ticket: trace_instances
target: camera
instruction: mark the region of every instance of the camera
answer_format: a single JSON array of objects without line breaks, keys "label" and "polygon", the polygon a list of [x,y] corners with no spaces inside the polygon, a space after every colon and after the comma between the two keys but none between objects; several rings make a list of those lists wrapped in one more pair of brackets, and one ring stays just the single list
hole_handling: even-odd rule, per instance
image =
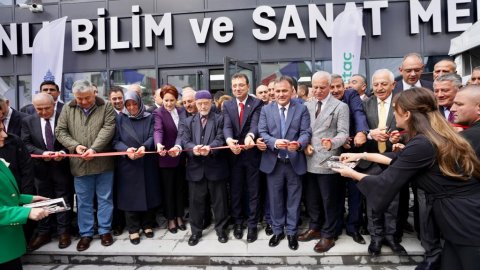
[{"label": "camera", "polygon": [[31,4],[17,4],[18,7],[23,9],[27,9],[28,8],[31,12],[36,13],[43,12],[43,5],[39,4],[33,3]]}]

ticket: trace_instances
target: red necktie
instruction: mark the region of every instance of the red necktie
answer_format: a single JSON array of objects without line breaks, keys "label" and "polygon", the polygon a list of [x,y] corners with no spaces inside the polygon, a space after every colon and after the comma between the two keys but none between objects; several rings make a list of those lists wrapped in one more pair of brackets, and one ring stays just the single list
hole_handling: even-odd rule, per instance
[{"label": "red necktie", "polygon": [[244,105],[243,103],[239,103],[240,108],[239,121],[239,125],[241,128],[243,116],[244,110]]}]

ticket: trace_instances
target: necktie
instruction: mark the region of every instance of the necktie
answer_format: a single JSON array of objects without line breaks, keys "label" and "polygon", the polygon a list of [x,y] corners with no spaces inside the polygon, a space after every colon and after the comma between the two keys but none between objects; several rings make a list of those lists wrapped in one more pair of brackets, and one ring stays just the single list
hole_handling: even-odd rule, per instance
[{"label": "necktie", "polygon": [[317,108],[315,114],[315,118],[317,118],[321,111],[322,103],[323,102],[319,101],[317,103]]},{"label": "necktie", "polygon": [[[385,101],[380,101],[379,106],[379,117],[378,128],[383,129],[387,128],[386,127],[386,118],[385,105]],[[384,153],[386,150],[386,142],[378,142],[378,149],[380,153]]]},{"label": "necktie", "polygon": [[52,130],[51,124],[49,119],[45,119],[46,122],[45,127],[45,134],[46,146],[48,151],[54,151],[54,136]]},{"label": "necktie", "polygon": [[207,121],[207,116],[201,116],[201,120],[202,128],[204,129],[206,125]]},{"label": "necktie", "polygon": [[239,117],[239,127],[241,128],[243,116],[244,110],[244,105],[243,103],[239,103],[240,110]]},{"label": "necktie", "polygon": [[[281,115],[280,113],[281,127],[281,134],[282,138],[285,138],[286,129],[285,112],[286,108],[285,107],[281,107],[280,109]],[[288,151],[280,149],[282,150],[279,150],[279,157],[282,158],[286,158],[287,156],[287,152]]]},{"label": "necktie", "polygon": [[448,108],[449,111],[448,120],[449,123],[454,123],[454,118],[455,120],[454,115]]}]

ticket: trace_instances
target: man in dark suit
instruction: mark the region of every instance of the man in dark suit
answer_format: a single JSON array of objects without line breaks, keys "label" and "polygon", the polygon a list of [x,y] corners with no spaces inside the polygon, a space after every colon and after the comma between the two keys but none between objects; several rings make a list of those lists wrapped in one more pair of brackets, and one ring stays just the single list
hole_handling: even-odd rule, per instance
[{"label": "man in dark suit", "polygon": [[229,175],[229,171],[225,169],[228,165],[223,150],[211,150],[211,148],[222,146],[224,145],[223,125],[223,116],[215,113],[211,112],[212,100],[211,94],[206,90],[202,90],[195,93],[195,103],[198,109],[198,113],[186,119],[180,126],[179,136],[181,136],[181,147],[193,150],[187,152],[187,157],[186,178],[189,182],[189,201],[190,221],[192,234],[187,243],[191,246],[197,245],[202,236],[203,224],[206,213],[207,196],[209,195],[212,203],[215,219],[215,228],[219,242],[226,243],[228,240],[226,229],[228,218],[228,209],[226,180]]},{"label": "man in dark suit", "polygon": [[[331,74],[330,92],[332,96],[348,105],[349,111],[350,126],[349,131],[349,141],[343,145],[342,152],[360,152],[362,147],[366,142],[369,129],[364,110],[363,111],[362,101],[357,91],[353,89],[345,89],[343,78],[337,74]],[[339,220],[337,224],[336,236],[342,233],[344,223],[343,218],[345,210],[345,191],[348,190],[348,212],[346,228],[347,235],[351,236],[355,242],[362,244],[366,243],[362,236],[359,232],[359,228],[362,223],[362,206],[363,196],[356,186],[356,181],[351,179],[342,177],[342,181],[339,182]]]},{"label": "man in dark suit", "polygon": [[398,68],[402,76],[402,81],[397,81],[393,92],[393,96],[400,92],[409,89],[413,87],[423,87],[428,89],[433,90],[432,82],[420,79],[422,74],[424,70],[424,66],[423,57],[417,53],[409,53],[404,56],[401,66]]},{"label": "man in dark suit", "polygon": [[[49,94],[53,97],[55,104],[54,110],[59,112],[60,113],[63,107],[64,103],[59,99],[60,93],[60,91],[58,85],[53,81],[45,81],[41,83],[40,88],[40,92]],[[22,112],[31,115],[36,113],[36,111],[33,104],[28,104],[26,105],[19,110]]]},{"label": "man in dark suit", "polygon": [[197,108],[195,104],[195,97],[196,91],[189,87],[183,89],[182,94],[182,101],[183,109],[180,113],[184,115],[182,117],[186,118],[195,115],[197,112]]},{"label": "man in dark suit", "polygon": [[112,105],[117,115],[121,113],[127,113],[124,103],[124,95],[123,88],[119,86],[112,86],[109,91],[108,94],[108,99],[109,101]]},{"label": "man in dark suit", "polygon": [[[37,112],[36,114],[26,117],[22,124],[22,139],[26,146],[30,154],[40,154],[46,157],[42,159],[34,159],[35,177],[35,185],[39,195],[49,198],[63,198],[68,205],[72,205],[73,192],[72,187],[73,178],[70,172],[69,161],[57,155],[68,152],[55,138],[54,132],[59,113],[54,110],[55,103],[52,96],[44,93],[39,93],[33,97],[32,102]],[[71,219],[71,215],[70,211],[56,213],[59,237],[59,242],[58,246],[62,249],[68,247],[71,243],[70,229]],[[37,249],[51,241],[51,234],[50,229],[54,222],[51,215],[39,222],[38,229],[38,234],[29,244],[28,249],[32,251]]]},{"label": "man in dark suit", "polygon": [[146,110],[151,113],[162,106],[162,98],[160,94],[162,89],[160,88],[158,88],[155,92],[153,98],[154,102],[155,103]]},{"label": "man in dark suit", "polygon": [[6,133],[14,134],[19,137],[21,136],[21,125],[23,118],[24,118],[29,115],[15,110],[9,106],[9,100],[3,97],[0,97],[0,119],[4,124],[4,128]]},{"label": "man in dark suit", "polygon": [[469,128],[459,133],[470,142],[476,153],[479,158],[480,156],[480,140],[478,139],[480,136],[480,86],[474,85],[470,85],[463,88],[459,91],[455,97],[453,105],[451,108],[451,113],[454,113],[455,123],[469,126]]},{"label": "man in dark suit", "polygon": [[457,93],[462,86],[462,80],[459,74],[449,73],[451,74],[445,74],[440,76],[435,80],[433,84],[434,90],[434,94],[438,103],[440,112],[450,123],[454,123],[454,115],[450,111],[450,109],[454,103],[454,99]]},{"label": "man in dark suit", "polygon": [[[252,97],[248,95],[249,87],[248,77],[242,73],[237,73],[232,76],[232,92],[235,98],[234,100],[226,101],[223,105],[224,126],[223,130],[226,142],[233,154],[228,156],[231,158],[231,180],[230,184],[231,204],[231,214],[234,221],[234,237],[240,240],[243,236],[243,230],[242,226],[243,220],[242,214],[243,198],[248,198],[248,225],[247,243],[255,242],[257,238],[257,225],[259,218],[259,175],[260,153],[257,148],[252,148],[255,144],[255,140],[258,136],[258,120],[263,104],[261,100]],[[245,145],[245,152],[237,144]]]},{"label": "man in dark suit", "polygon": [[[393,113],[393,96],[392,92],[395,85],[394,76],[392,72],[386,69],[381,69],[374,72],[372,79],[372,83],[374,95],[364,102],[364,110],[366,114],[368,124],[370,129],[366,146],[366,152],[382,153],[392,151],[392,145],[398,142],[400,137],[396,129],[396,122]],[[398,203],[398,196],[396,196],[384,213],[375,212],[370,206],[367,197],[367,204],[368,224],[371,240],[368,251],[372,255],[378,255],[381,251],[382,242],[384,242],[396,253],[402,255],[406,254],[405,249],[395,241],[394,237],[397,227]],[[378,174],[382,170],[375,164],[361,161],[358,166],[372,174]]]},{"label": "man in dark suit", "polygon": [[286,227],[289,248],[293,250],[298,249],[297,228],[300,213],[299,209],[302,191],[301,176],[306,173],[306,160],[303,151],[311,139],[310,117],[305,106],[290,100],[293,93],[293,80],[288,76],[281,76],[275,80],[274,87],[276,101],[262,107],[259,122],[259,132],[268,147],[262,154],[260,170],[267,174],[267,182],[270,201],[272,225],[274,234],[268,245],[272,247],[277,246],[281,240],[285,238],[284,227]]},{"label": "man in dark suit", "polygon": [[[299,236],[299,241],[309,241],[315,239],[319,239],[318,243],[314,246],[314,251],[321,253],[326,252],[334,246],[340,205],[339,193],[340,183],[340,175],[325,166],[321,166],[331,157],[340,155],[342,147],[348,139],[349,121],[348,105],[338,100],[330,94],[331,77],[330,73],[323,71],[318,71],[312,77],[312,85],[314,100],[305,102],[311,119],[310,124],[312,131],[312,138],[310,144],[306,147],[308,177],[305,182],[305,202],[310,220],[309,229]],[[342,199],[344,203],[344,196]]]},{"label": "man in dark suit", "polygon": [[457,66],[454,60],[450,59],[446,58],[448,59],[443,59],[439,61],[434,65],[433,78],[435,80],[442,75],[447,74],[455,73],[456,75],[456,70]]}]

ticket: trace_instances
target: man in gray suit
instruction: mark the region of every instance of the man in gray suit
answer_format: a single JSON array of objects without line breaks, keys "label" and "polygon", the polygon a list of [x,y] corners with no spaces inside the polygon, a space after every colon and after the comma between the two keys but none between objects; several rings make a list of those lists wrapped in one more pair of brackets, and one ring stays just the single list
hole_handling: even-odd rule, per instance
[{"label": "man in gray suit", "polygon": [[349,134],[349,109],[347,105],[333,97],[330,93],[331,76],[328,72],[322,71],[318,71],[312,77],[312,86],[314,93],[315,100],[310,101],[305,103],[310,114],[312,133],[312,139],[305,151],[307,155],[307,164],[308,178],[305,182],[305,194],[306,204],[310,220],[309,230],[299,236],[299,241],[309,241],[313,239],[321,239],[314,247],[314,251],[321,253],[328,251],[335,243],[334,237],[338,219],[339,204],[338,193],[340,181],[339,175],[324,165],[329,158],[336,155],[340,155],[342,145],[347,141]]},{"label": "man in gray suit", "polygon": [[[394,76],[392,72],[386,69],[381,69],[374,72],[372,79],[372,83],[374,95],[364,102],[364,108],[370,130],[367,137],[366,150],[368,152],[378,153],[391,152],[393,144],[399,142],[400,137],[398,132],[396,132],[396,122],[393,113],[394,110],[392,100],[393,94],[392,92],[395,86]],[[382,242],[384,242],[396,253],[402,255],[406,255],[405,249],[394,240],[394,233],[396,232],[398,208],[398,194],[384,213],[375,212],[369,205],[368,198],[367,199],[368,230],[371,236],[371,242],[367,251],[372,255],[379,255],[381,251]],[[381,172],[381,168],[377,164],[361,161],[358,166],[371,174],[377,174]]]}]

